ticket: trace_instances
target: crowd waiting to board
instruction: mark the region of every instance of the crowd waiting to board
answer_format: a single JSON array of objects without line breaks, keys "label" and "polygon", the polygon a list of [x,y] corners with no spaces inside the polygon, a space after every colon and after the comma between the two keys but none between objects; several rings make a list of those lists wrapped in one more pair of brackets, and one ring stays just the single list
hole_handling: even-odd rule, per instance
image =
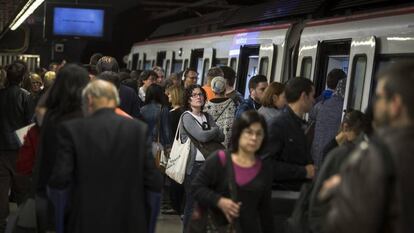
[{"label": "crowd waiting to board", "polygon": [[[182,220],[183,232],[309,232],[318,233],[341,232],[377,232],[382,229],[392,232],[414,232],[414,206],[411,200],[414,190],[411,180],[414,175],[410,167],[413,162],[414,116],[414,63],[396,63],[377,76],[377,83],[373,100],[366,112],[350,109],[343,111],[346,86],[346,75],[342,70],[334,69],[327,75],[327,89],[318,94],[311,80],[301,77],[292,77],[286,83],[270,82],[265,75],[256,75],[249,79],[247,100],[235,88],[236,72],[229,67],[212,67],[207,73],[206,83],[201,86],[196,69],[188,68],[167,78],[163,69],[157,66],[150,70],[121,70],[115,58],[94,53],[87,65],[52,63],[47,70],[30,74],[24,61],[16,61],[0,70],[0,233],[11,232],[154,232],[158,213],[179,215]],[[300,193],[295,203],[290,200],[273,203],[272,192]],[[9,198],[20,206],[18,213],[9,215]],[[275,218],[279,204],[288,210]],[[26,126],[24,137],[16,132]]]}]

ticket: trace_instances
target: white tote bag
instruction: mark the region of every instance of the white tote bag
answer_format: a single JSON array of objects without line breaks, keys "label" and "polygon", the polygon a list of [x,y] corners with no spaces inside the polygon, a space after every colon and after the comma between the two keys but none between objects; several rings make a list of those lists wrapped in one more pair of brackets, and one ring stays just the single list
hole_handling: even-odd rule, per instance
[{"label": "white tote bag", "polygon": [[182,123],[182,119],[181,117],[175,136],[173,144],[171,149],[170,156],[168,160],[165,172],[167,176],[176,181],[177,183],[182,184],[184,180],[186,169],[187,160],[189,155],[190,149],[190,142],[191,142],[190,138],[187,138],[186,142],[182,143],[179,130]]}]

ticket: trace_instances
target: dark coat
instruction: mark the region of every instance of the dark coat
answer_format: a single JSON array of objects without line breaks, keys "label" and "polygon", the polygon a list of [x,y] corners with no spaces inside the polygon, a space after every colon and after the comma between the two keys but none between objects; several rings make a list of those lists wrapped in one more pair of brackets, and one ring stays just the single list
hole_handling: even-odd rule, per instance
[{"label": "dark coat", "polygon": [[0,150],[3,151],[11,151],[9,150],[17,151],[20,146],[15,130],[23,127],[29,124],[31,119],[33,116],[33,110],[32,103],[30,99],[30,94],[16,85],[13,85],[1,90],[0,91]]},{"label": "dark coat", "polygon": [[125,112],[129,114],[131,116],[135,118],[141,118],[140,109],[141,104],[142,106],[142,102],[139,98],[135,91],[131,88],[125,85],[121,84],[119,90],[119,95],[121,102],[119,107]]},{"label": "dark coat", "polygon": [[[274,232],[274,225],[272,212],[271,191],[271,167],[267,164],[262,162],[262,166],[258,174],[249,182],[242,186],[237,186],[237,191],[238,201],[242,202],[239,219],[242,232],[248,233],[252,232],[259,233],[267,233]],[[229,183],[229,179],[225,165],[221,164],[219,156],[216,154],[207,158],[207,159],[200,169],[195,179],[193,180],[191,189],[195,199],[201,204],[208,207],[217,213],[222,213],[217,204],[221,197],[225,197],[230,198]]]},{"label": "dark coat", "polygon": [[298,191],[303,183],[306,182],[306,171],[305,166],[308,164],[312,164],[312,161],[309,148],[305,134],[306,123],[297,116],[289,107],[285,107],[280,115],[273,119],[268,129],[268,136],[264,145],[260,153],[262,157],[270,160],[273,165],[273,177],[276,182],[277,189]]},{"label": "dark coat", "polygon": [[150,154],[150,145],[145,145],[147,127],[141,122],[116,115],[112,109],[100,109],[91,116],[86,118],[65,122],[59,131],[58,140],[59,149],[56,160],[55,167],[50,182],[51,188],[63,189],[72,184],[73,192],[70,215],[68,225],[68,232],[75,233],[99,232],[103,233],[107,232],[132,233],[147,232],[145,201],[145,191],[161,192],[161,175],[155,167],[153,158]]},{"label": "dark coat", "polygon": [[[414,202],[412,197],[414,196],[414,187],[413,183],[414,171],[412,167],[414,163],[414,158],[413,154],[414,148],[414,126],[409,127],[396,127],[387,129],[378,134],[381,141],[383,142],[390,152],[387,157],[384,153],[385,150],[372,143],[361,143],[351,155],[345,166],[341,170],[341,182],[335,191],[331,201],[331,206],[326,223],[327,223],[327,232],[344,233],[361,233],[394,232],[403,233],[414,232]],[[387,175],[387,170],[391,170],[394,177],[391,181]]]}]

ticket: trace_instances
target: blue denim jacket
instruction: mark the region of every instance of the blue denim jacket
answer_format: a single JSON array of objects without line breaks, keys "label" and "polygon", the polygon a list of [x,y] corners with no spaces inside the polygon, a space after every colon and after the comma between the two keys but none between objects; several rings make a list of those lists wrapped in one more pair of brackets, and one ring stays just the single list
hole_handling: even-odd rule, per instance
[{"label": "blue denim jacket", "polygon": [[[169,115],[169,111],[168,107],[164,106],[161,107],[161,104],[153,102],[152,103],[145,105],[141,108],[141,113],[144,120],[148,125],[148,139],[154,142],[158,141],[157,140],[158,134],[158,129],[160,132],[160,143],[165,147],[171,147],[173,137],[171,129]],[[158,120],[160,120],[160,124],[158,128],[157,126]]]},{"label": "blue denim jacket", "polygon": [[242,114],[243,113],[248,110],[258,110],[261,106],[262,105],[256,102],[249,96],[247,100],[246,98],[238,107],[236,111],[236,119],[238,119]]}]

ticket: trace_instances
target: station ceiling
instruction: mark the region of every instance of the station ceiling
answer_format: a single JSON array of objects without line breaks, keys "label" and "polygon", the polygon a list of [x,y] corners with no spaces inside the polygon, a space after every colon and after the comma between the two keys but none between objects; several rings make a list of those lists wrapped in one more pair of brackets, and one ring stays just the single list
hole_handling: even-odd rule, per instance
[{"label": "station ceiling", "polygon": [[[115,14],[118,14],[130,9],[135,8],[149,16],[148,20],[152,21],[159,20],[164,20],[179,15],[183,18],[190,17],[200,16],[207,13],[236,8],[242,6],[262,3],[270,0],[172,0],[94,0],[60,0],[57,2],[63,2],[85,4],[100,4],[112,6]],[[2,31],[11,21],[29,0],[0,0],[0,31]],[[53,0],[47,0],[44,2],[56,2]]]}]

